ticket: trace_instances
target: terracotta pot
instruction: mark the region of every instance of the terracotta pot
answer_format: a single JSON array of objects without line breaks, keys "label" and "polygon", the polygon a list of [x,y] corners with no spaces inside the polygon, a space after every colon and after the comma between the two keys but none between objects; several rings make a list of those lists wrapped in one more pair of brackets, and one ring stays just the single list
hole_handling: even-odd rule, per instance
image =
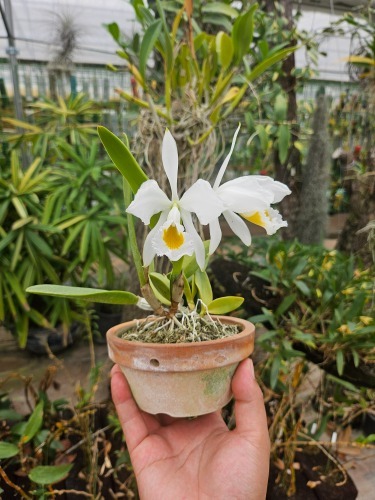
[{"label": "terracotta pot", "polygon": [[134,397],[139,407],[146,412],[153,414],[163,413],[176,417],[196,416],[213,412],[225,406],[231,399],[231,379],[239,363],[253,352],[255,328],[252,323],[238,318],[219,316],[220,322],[239,325],[243,330],[238,334],[218,340],[190,343],[166,344],[154,344],[123,340],[118,336],[134,325],[135,321],[124,323],[111,328],[107,333],[109,356],[115,363],[119,364],[128,381]]}]

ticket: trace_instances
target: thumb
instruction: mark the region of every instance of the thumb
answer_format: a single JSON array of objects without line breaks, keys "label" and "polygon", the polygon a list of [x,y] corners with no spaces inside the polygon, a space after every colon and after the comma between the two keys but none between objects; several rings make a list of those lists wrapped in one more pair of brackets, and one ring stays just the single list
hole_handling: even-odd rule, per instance
[{"label": "thumb", "polygon": [[255,379],[253,362],[249,358],[239,364],[232,381],[232,390],[235,400],[235,406],[236,428],[238,432],[256,434],[259,438],[263,438],[269,443],[266,414],[262,392]]}]

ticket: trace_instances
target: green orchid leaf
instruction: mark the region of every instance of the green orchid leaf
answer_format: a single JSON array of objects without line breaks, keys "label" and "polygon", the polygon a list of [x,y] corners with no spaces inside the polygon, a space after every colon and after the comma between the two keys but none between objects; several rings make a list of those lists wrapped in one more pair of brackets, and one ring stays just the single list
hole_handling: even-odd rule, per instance
[{"label": "green orchid leaf", "polygon": [[342,350],[338,350],[336,354],[336,361],[337,371],[340,377],[341,376],[342,376],[344,370],[345,362],[344,355]]},{"label": "green orchid leaf", "polygon": [[5,459],[13,457],[19,453],[19,451],[18,447],[14,444],[6,442],[0,442],[0,459]]},{"label": "green orchid leaf", "polygon": [[276,311],[277,316],[278,315],[281,315],[285,313],[292,305],[295,301],[297,297],[297,295],[296,294],[292,294],[287,296],[286,296],[278,307]]},{"label": "green orchid leaf", "polygon": [[145,81],[146,79],[146,70],[147,62],[149,58],[151,52],[159,36],[162,29],[162,21],[159,19],[149,26],[144,35],[142,41],[140,51],[139,62],[139,70]]},{"label": "green orchid leaf", "polygon": [[208,312],[211,314],[226,314],[236,309],[241,306],[244,301],[244,298],[235,296],[228,296],[224,297],[218,298],[211,302],[208,306]]},{"label": "green orchid leaf", "polygon": [[295,46],[293,47],[289,47],[278,52],[269,57],[258,64],[246,75],[247,82],[252,82],[261,75],[269,68],[273,65],[287,57],[299,47]]},{"label": "green orchid leaf", "polygon": [[256,3],[251,6],[248,12],[237,17],[232,29],[232,37],[233,43],[234,53],[236,57],[236,61],[238,64],[247,53],[251,44],[253,39],[254,27],[254,13],[258,8],[258,4]]},{"label": "green orchid leaf", "polygon": [[278,133],[277,131],[278,139],[278,147],[279,157],[282,164],[284,164],[288,158],[288,154],[291,141],[291,133],[288,125],[284,124],[283,124],[278,127]]},{"label": "green orchid leaf", "polygon": [[111,35],[112,36],[114,40],[118,42],[120,38],[120,29],[117,23],[115,22],[111,22],[113,23],[105,24],[104,25],[104,26]]},{"label": "green orchid leaf", "polygon": [[42,400],[36,405],[33,411],[28,420],[21,436],[20,441],[23,445],[28,442],[35,436],[42,426],[44,409],[44,404]]},{"label": "green orchid leaf", "polygon": [[275,388],[277,384],[281,366],[282,360],[281,356],[277,355],[273,360],[270,373],[270,385],[272,389],[276,389]]},{"label": "green orchid leaf", "polygon": [[[133,216],[127,212],[128,239],[128,241],[140,284],[141,288],[146,284],[147,280],[144,269],[142,263],[142,259],[137,240],[136,233]],[[124,178],[123,181],[123,186],[124,200],[127,207],[130,204],[132,195],[131,194],[131,190],[129,185]]]},{"label": "green orchid leaf", "polygon": [[287,120],[287,105],[288,107],[286,96],[282,93],[280,93],[276,96],[274,108],[275,118],[276,122],[282,122]]},{"label": "green orchid leaf", "polygon": [[218,58],[224,72],[228,68],[232,62],[234,51],[232,38],[229,35],[222,31],[220,31],[216,37],[216,51],[218,55]]},{"label": "green orchid leaf", "polygon": [[260,124],[257,124],[255,128],[259,139],[262,151],[265,153],[267,152],[269,143],[269,137],[266,130],[264,126]]},{"label": "green orchid leaf", "polygon": [[185,275],[183,275],[184,283],[184,293],[189,309],[192,310],[195,308],[194,298],[192,289]]},{"label": "green orchid leaf", "polygon": [[170,281],[166,276],[156,272],[149,272],[149,278],[150,284],[153,291],[160,302],[166,305],[171,305],[170,296]]},{"label": "green orchid leaf", "polygon": [[[195,274],[195,273],[199,268],[194,254],[191,256],[185,256],[184,259],[183,266],[184,274],[186,277],[188,279]],[[209,246],[209,240],[205,240],[204,243],[206,258],[207,258]]]},{"label": "green orchid leaf", "polygon": [[199,269],[195,273],[195,283],[198,290],[200,298],[207,307],[213,300],[213,297],[211,285],[208,276],[206,272]]},{"label": "green orchid leaf", "polygon": [[109,156],[116,167],[127,181],[135,195],[139,188],[148,178],[130,151],[119,138],[103,126],[98,126],[98,132],[99,136]]},{"label": "green orchid leaf", "polygon": [[55,285],[35,285],[27,288],[26,292],[41,295],[45,295],[64,298],[80,300],[85,300],[91,302],[114,304],[134,305],[138,303],[139,297],[130,292],[113,290],[109,291],[107,290],[65,286]]},{"label": "green orchid leaf", "polygon": [[236,18],[238,15],[238,11],[233,7],[223,2],[210,2],[202,6],[202,12],[205,13],[219,14],[232,18]]},{"label": "green orchid leaf", "polygon": [[56,483],[61,481],[66,478],[74,464],[61,464],[63,465],[51,466],[38,466],[32,469],[29,475],[30,480],[34,482],[41,485],[47,485]]}]

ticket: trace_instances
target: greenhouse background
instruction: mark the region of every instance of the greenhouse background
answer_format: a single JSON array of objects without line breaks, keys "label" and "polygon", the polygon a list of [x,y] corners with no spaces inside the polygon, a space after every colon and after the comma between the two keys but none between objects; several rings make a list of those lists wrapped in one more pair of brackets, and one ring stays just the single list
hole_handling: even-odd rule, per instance
[{"label": "greenhouse background", "polygon": [[[129,74],[123,72],[115,73],[105,68],[109,63],[123,67],[123,62],[116,54],[117,46],[102,24],[118,21],[126,36],[131,38],[138,28],[132,9],[125,0],[107,0],[104,5],[101,1],[82,0],[78,6],[76,1],[70,0],[43,1],[39,0],[11,0],[14,31],[18,51],[20,90],[27,102],[44,95],[48,95],[48,74],[46,66],[51,60],[54,51],[57,47],[55,28],[59,15],[71,17],[78,32],[78,41],[73,60],[75,66],[72,72],[73,81],[71,84],[76,91],[82,91],[89,94],[93,99],[104,102],[118,98],[114,88],[130,88]],[[328,55],[318,57],[315,76],[299,94],[304,98],[313,98],[319,85],[324,84],[328,95],[335,97],[352,87],[344,60],[350,49],[350,36],[335,36],[324,38],[320,48]],[[319,0],[296,2],[295,9],[300,8],[303,14],[298,22],[298,28],[309,32],[318,34],[345,11],[361,4],[361,0]],[[7,95],[13,94],[10,70],[6,56],[7,39],[4,24],[0,22],[0,78],[4,82]],[[296,67],[303,67],[306,62],[305,52],[301,49],[296,55]],[[65,81],[60,84],[59,92],[64,95],[70,92],[70,84]]]},{"label": "greenhouse background", "polygon": [[[374,500],[375,485],[375,0],[0,0],[0,498],[106,499],[252,498],[255,487],[263,490],[262,500]],[[148,465],[163,465],[167,463],[157,486],[152,481],[150,495],[142,495]],[[208,472],[207,491],[199,496],[200,480]],[[140,454],[135,447],[137,427],[142,431]],[[209,470],[197,472],[205,462]]]}]

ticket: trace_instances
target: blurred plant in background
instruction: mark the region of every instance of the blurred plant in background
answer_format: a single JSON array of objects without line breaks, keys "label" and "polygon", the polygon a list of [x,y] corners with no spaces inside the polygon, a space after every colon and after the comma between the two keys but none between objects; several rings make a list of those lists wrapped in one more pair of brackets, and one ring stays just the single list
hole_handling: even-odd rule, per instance
[{"label": "blurred plant in background", "polygon": [[[81,93],[75,96],[71,95],[65,99],[60,96],[56,102],[47,98],[30,105],[29,121],[22,122],[13,118],[2,118],[3,125],[12,127],[11,132],[4,131],[6,135],[6,141],[17,147],[22,144],[31,155],[38,156],[54,163],[58,155],[56,148],[59,142],[66,142],[73,146],[84,144],[88,147],[96,134],[97,124],[100,120],[101,113],[98,105],[89,99],[86,95]],[[14,133],[14,126],[24,131],[21,133]]]},{"label": "blurred plant in background", "polygon": [[[183,6],[178,2],[169,2],[166,16],[163,3],[158,0],[148,10],[143,2],[136,1],[132,2],[138,20],[142,27],[142,34],[135,36],[133,40],[128,41],[117,24],[113,23],[106,27],[121,48],[117,54],[123,57],[134,80],[133,94],[119,89],[120,96],[141,109],[137,124],[137,131],[133,138],[136,155],[148,174],[163,183],[162,172],[155,171],[160,155],[160,147],[165,127],[169,127],[178,144],[180,155],[180,189],[186,181],[189,186],[197,180],[198,173],[211,172],[216,164],[223,143],[220,139],[218,126],[230,117],[234,111],[251,91],[252,83],[270,68],[296,49],[284,43],[271,47],[264,45],[261,53],[253,36],[256,30],[258,5],[244,6],[240,11],[223,2],[215,3],[215,9],[205,4],[197,3],[187,2]],[[223,30],[211,35],[210,25],[219,25]],[[153,68],[148,60],[153,52]]]},{"label": "blurred plant in background", "polygon": [[[114,256],[122,263],[127,260],[127,244],[124,218],[122,214],[122,188],[113,177],[114,169],[112,163],[107,160],[96,134],[96,127],[90,120],[98,114],[98,107],[81,94],[66,100],[60,98],[57,104],[50,101],[35,103],[34,124],[6,118],[2,121],[6,128],[3,133],[3,144],[7,146],[2,166],[0,184],[0,264],[0,321],[15,331],[20,346],[25,347],[29,330],[34,324],[55,332],[57,327],[61,328],[66,342],[73,323],[82,318],[78,308],[64,300],[56,301],[45,298],[28,297],[24,291],[28,286],[45,281],[54,284],[68,283],[82,285],[94,282],[111,289],[117,279],[114,269]],[[26,151],[31,163],[23,169],[19,162],[20,151]],[[24,134],[15,133],[14,127],[23,128]]]},{"label": "blurred plant in background", "polygon": [[[250,276],[260,277],[263,281],[261,287],[265,287],[269,292],[267,300],[258,302],[263,313],[250,317],[253,322],[263,322],[268,331],[260,336],[259,343],[265,351],[272,353],[265,367],[271,388],[275,388],[280,373],[289,368],[282,361],[301,356],[301,350],[310,359],[336,375],[345,376],[350,381],[371,387],[375,387],[375,374],[374,369],[375,351],[373,340],[375,331],[373,273],[373,267],[365,268],[360,261],[334,250],[330,251],[319,246],[305,245],[295,242],[268,242],[259,238],[249,256],[247,251],[234,254],[229,250],[227,256],[248,267]],[[261,296],[261,289],[253,289],[254,298]]]}]

